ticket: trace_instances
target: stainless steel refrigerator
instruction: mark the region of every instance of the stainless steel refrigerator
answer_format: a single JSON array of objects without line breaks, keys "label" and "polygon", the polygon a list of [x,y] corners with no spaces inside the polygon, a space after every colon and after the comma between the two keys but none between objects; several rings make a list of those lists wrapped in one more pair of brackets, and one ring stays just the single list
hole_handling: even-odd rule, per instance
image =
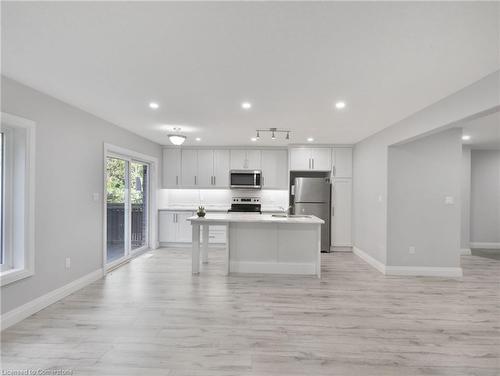
[{"label": "stainless steel refrigerator", "polygon": [[314,215],[324,220],[325,222],[321,228],[321,248],[323,252],[330,252],[330,237],[331,203],[331,184],[328,178],[319,178],[295,177],[294,212],[296,214],[301,214]]}]

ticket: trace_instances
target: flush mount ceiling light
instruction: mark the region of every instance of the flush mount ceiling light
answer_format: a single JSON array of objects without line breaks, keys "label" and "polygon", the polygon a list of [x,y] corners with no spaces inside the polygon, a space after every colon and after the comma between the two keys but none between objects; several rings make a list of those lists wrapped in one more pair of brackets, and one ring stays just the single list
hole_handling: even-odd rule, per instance
[{"label": "flush mount ceiling light", "polygon": [[199,142],[200,140],[201,142],[201,138],[199,137],[198,136],[195,140]]},{"label": "flush mount ceiling light", "polygon": [[250,140],[253,142],[256,142],[258,139],[256,137],[252,137]]},{"label": "flush mount ceiling light", "polygon": [[[278,133],[284,133],[286,134],[285,138],[286,140],[290,140],[290,135],[291,131],[290,130],[274,128],[271,128],[267,129],[260,129],[256,130],[256,134],[255,141],[260,139],[260,132],[270,132],[271,134],[271,138],[272,140],[276,140],[277,136],[275,135]],[[253,137],[252,140],[253,142]]]},{"label": "flush mount ceiling light", "polygon": [[176,127],[177,128],[173,128],[173,134],[169,134],[168,137],[171,143],[177,146],[182,145],[186,139],[186,136],[180,134],[178,133],[182,130],[181,129]]},{"label": "flush mount ceiling light", "polygon": [[313,142],[314,140],[314,138],[310,137],[308,138],[307,139],[308,142]]},{"label": "flush mount ceiling light", "polygon": [[149,106],[151,109],[155,109],[155,110],[159,108],[159,104],[155,102],[151,102],[150,101]]},{"label": "flush mount ceiling light", "polygon": [[462,140],[467,141],[471,139],[471,136],[469,135],[463,135],[462,138]]},{"label": "flush mount ceiling light", "polygon": [[242,102],[241,105],[242,109],[248,110],[251,109],[252,105],[250,102]]},{"label": "flush mount ceiling light", "polygon": [[339,109],[344,109],[346,107],[346,103],[342,101],[339,101],[335,103],[335,108],[341,110]]}]

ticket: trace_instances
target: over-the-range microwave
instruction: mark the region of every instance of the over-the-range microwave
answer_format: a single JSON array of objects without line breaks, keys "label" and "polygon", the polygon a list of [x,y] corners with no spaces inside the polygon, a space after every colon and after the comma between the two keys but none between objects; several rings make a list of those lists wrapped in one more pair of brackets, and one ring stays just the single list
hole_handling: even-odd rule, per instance
[{"label": "over-the-range microwave", "polygon": [[261,170],[230,170],[230,189],[262,189],[262,174]]}]

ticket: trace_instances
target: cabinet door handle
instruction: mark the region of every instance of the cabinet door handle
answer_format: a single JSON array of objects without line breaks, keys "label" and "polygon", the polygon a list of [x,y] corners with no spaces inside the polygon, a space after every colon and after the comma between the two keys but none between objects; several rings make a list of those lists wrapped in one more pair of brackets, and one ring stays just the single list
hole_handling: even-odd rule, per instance
[{"label": "cabinet door handle", "polygon": [[180,184],[178,182],[178,174],[176,177],[176,185]]},{"label": "cabinet door handle", "polygon": [[309,169],[311,169],[311,158],[309,158]]},{"label": "cabinet door handle", "polygon": [[194,176],[194,185],[197,185],[197,176]]},{"label": "cabinet door handle", "polygon": [[214,181],[214,185],[216,185],[216,176],[212,177],[215,179],[213,179]]},{"label": "cabinet door handle", "polygon": [[313,157],[312,159],[312,169],[314,169],[314,161],[315,161]]}]

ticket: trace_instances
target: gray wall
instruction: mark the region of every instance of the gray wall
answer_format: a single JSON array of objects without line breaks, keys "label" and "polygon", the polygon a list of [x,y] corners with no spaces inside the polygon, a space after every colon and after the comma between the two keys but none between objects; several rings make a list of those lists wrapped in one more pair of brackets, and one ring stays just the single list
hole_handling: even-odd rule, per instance
[{"label": "gray wall", "polygon": [[470,201],[471,179],[471,149],[468,147],[463,147],[462,152],[462,170],[461,193],[461,249],[470,249]]},{"label": "gray wall", "polygon": [[[455,128],[401,145],[390,147],[388,157],[388,203],[387,224],[388,242],[387,265],[397,266],[459,267],[460,260],[461,209],[460,205],[461,187],[462,155],[461,129]],[[445,196],[453,197],[454,204],[445,204]],[[415,253],[409,253],[409,247],[415,247]]]},{"label": "gray wall", "polygon": [[500,72],[496,71],[477,82],[399,122],[365,139],[354,146],[353,159],[353,245],[382,263],[386,263],[387,243],[387,182],[388,146],[429,134],[445,127],[450,127],[455,123],[472,115],[487,111],[500,105],[500,98],[498,94],[500,87]]},{"label": "gray wall", "polygon": [[500,243],[500,150],[471,150],[471,209],[470,213],[471,237],[471,242]]},{"label": "gray wall", "polygon": [[[2,111],[32,120],[37,123],[36,134],[36,166],[35,275],[2,287],[1,292],[2,313],[9,311],[40,296],[101,268],[103,259],[102,234],[102,198],[97,202],[93,201],[92,195],[95,191],[102,195],[103,187],[103,143],[106,142],[160,158],[162,152],[160,146],[81,110],[2,76]],[[71,257],[71,269],[65,269],[65,257]]]}]

